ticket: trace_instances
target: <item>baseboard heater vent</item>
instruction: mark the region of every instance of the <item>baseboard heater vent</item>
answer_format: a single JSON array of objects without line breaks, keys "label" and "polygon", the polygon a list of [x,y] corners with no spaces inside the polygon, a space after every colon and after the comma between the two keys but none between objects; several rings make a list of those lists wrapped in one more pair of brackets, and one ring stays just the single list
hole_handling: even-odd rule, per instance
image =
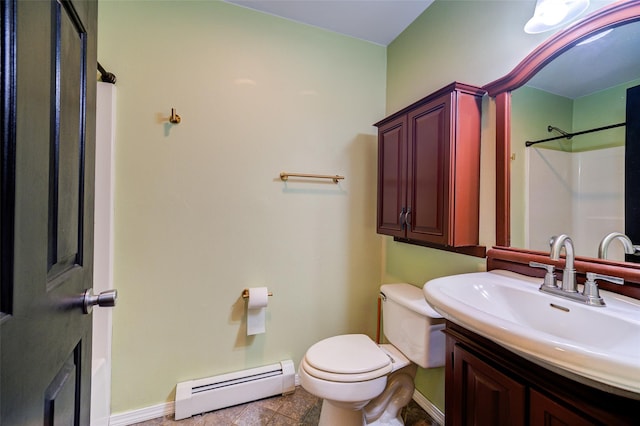
[{"label": "baseboard heater vent", "polygon": [[295,389],[295,369],[292,360],[287,360],[274,364],[225,374],[207,378],[177,383],[175,406],[175,420],[181,420],[205,412],[211,411],[280,394],[292,393]]}]

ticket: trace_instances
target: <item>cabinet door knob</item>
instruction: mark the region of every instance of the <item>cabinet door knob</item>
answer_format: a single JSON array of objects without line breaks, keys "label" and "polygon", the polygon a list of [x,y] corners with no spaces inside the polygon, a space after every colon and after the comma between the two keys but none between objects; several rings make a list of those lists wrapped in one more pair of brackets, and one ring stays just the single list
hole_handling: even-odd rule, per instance
[{"label": "cabinet door knob", "polygon": [[408,228],[411,226],[411,219],[410,221],[411,215],[411,209],[409,208],[406,213],[405,216],[405,223]]},{"label": "cabinet door knob", "polygon": [[403,207],[399,216],[399,224],[401,225],[401,229],[403,230],[405,229],[406,221],[406,215],[405,208]]}]

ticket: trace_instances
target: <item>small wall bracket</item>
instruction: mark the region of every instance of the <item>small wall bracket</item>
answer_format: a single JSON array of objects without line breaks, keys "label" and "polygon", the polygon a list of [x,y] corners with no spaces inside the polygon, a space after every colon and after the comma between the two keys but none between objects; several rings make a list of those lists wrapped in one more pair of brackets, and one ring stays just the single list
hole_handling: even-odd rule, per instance
[{"label": "small wall bracket", "polygon": [[181,118],[176,112],[175,108],[172,108],[171,111],[171,115],[169,119],[169,121],[173,124],[178,124],[181,122]]}]

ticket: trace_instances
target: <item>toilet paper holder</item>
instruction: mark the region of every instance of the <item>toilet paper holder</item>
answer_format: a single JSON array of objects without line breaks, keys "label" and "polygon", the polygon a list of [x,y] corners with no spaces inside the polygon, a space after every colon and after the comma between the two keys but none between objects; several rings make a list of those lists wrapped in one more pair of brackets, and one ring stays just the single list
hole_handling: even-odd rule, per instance
[{"label": "toilet paper holder", "polygon": [[[244,289],[242,293],[242,298],[244,299],[248,299],[249,297],[249,289]],[[272,292],[268,292],[267,296],[273,296],[273,294]]]}]

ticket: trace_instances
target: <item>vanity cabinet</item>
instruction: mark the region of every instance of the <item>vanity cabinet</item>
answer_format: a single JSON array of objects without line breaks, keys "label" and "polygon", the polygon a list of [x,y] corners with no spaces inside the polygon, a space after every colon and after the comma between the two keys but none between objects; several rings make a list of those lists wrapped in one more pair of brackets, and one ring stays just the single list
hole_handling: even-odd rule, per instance
[{"label": "vanity cabinet", "polygon": [[565,377],[533,363],[482,337],[451,322],[447,322],[446,330],[445,401],[445,417],[447,426],[470,425],[502,425],[507,426],[530,425],[568,425],[572,426],[591,425],[638,425],[640,421],[640,400],[619,396]]},{"label": "vanity cabinet", "polygon": [[482,89],[459,83],[453,83],[375,124],[378,128],[378,186],[377,233],[389,235],[406,242],[420,243],[439,248],[473,247],[478,245],[479,210],[480,146]]},{"label": "vanity cabinet", "polygon": [[453,349],[454,371],[453,393],[461,397],[454,399],[454,411],[461,414],[462,420],[459,424],[486,425],[505,425],[518,426],[525,425],[525,403],[526,389],[524,385],[479,359],[459,345],[454,345]]},{"label": "vanity cabinet", "polygon": [[572,406],[555,401],[534,389],[530,389],[530,420],[529,424],[534,425],[572,425],[576,426],[602,424],[624,424],[622,423],[603,423],[604,419],[596,419],[592,420],[574,411]]}]

